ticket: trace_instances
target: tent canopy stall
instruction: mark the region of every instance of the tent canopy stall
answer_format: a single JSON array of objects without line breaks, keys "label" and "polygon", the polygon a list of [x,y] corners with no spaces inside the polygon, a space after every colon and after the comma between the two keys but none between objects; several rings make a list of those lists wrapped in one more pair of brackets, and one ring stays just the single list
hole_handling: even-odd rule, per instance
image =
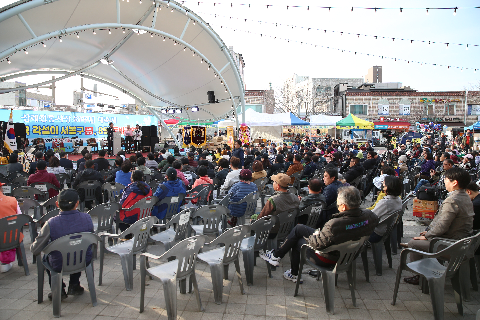
[{"label": "tent canopy stall", "polygon": [[291,113],[285,113],[271,114],[259,113],[251,109],[247,109],[245,113],[245,124],[250,127],[269,126],[300,126],[309,125],[309,122],[304,121],[300,119]]},{"label": "tent canopy stall", "polygon": [[374,123],[359,118],[354,115],[350,114],[347,117],[337,122],[336,125],[338,129],[374,129]]},{"label": "tent canopy stall", "polygon": [[335,126],[337,122],[341,120],[343,118],[340,116],[332,116],[324,115],[318,114],[320,115],[314,115],[310,116],[310,125],[313,126]]},{"label": "tent canopy stall", "polygon": [[[21,0],[0,9],[0,30],[4,30],[0,36],[0,77],[5,81],[29,75],[61,75],[55,81],[78,75],[100,82],[120,90],[135,100],[137,104],[149,108],[158,117],[164,116],[190,122],[212,122],[232,114],[234,108],[244,104],[244,88],[236,63],[226,45],[204,20],[188,8],[174,1],[108,1],[88,0],[73,1],[65,0]],[[52,83],[53,79],[29,85],[22,88],[33,88]],[[208,103],[207,91],[214,91],[216,103]],[[179,113],[163,114],[165,108],[174,109]],[[0,93],[12,91],[20,89],[1,88]]]}]

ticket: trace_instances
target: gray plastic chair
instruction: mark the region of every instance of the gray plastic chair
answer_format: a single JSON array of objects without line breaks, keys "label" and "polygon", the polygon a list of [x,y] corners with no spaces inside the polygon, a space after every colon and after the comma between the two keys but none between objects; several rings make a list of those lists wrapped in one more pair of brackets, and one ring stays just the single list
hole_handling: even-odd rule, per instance
[{"label": "gray plastic chair", "polygon": [[[471,246],[476,244],[476,236],[463,239],[456,242],[452,245],[436,253],[429,253],[410,248],[403,249],[400,255],[400,264],[397,273],[393,297],[392,305],[395,305],[400,282],[402,270],[406,270],[418,275],[425,277],[428,283],[434,316],[435,319],[444,319],[444,292],[445,282],[448,277],[451,281],[454,291],[455,300],[459,314],[463,316],[462,293],[459,273],[461,265],[467,257],[468,252]],[[414,252],[423,255],[422,259],[413,262],[407,263],[408,253]],[[437,259],[449,256],[448,264],[444,267]]]},{"label": "gray plastic chair", "polygon": [[102,232],[107,232],[114,233],[114,220],[118,211],[121,207],[120,203],[113,202],[111,203],[104,203],[96,206],[87,212],[90,216],[97,216],[97,226],[94,225],[94,233],[98,234]]},{"label": "gray plastic chair", "polygon": [[[396,226],[396,224],[398,217],[403,211],[399,210],[385,216],[384,215],[378,225],[387,225],[386,231],[382,238],[379,242],[375,243],[370,243],[372,249],[375,268],[377,276],[382,276],[382,243],[385,247],[385,249],[389,266],[389,268],[392,268],[392,259],[391,250],[390,235],[392,231]],[[367,245],[362,249],[361,255],[365,272],[366,281],[369,282],[369,272],[367,254]]]},{"label": "gray plastic chair", "polygon": [[99,204],[96,197],[96,192],[97,188],[101,188],[102,186],[100,182],[98,181],[88,180],[90,181],[85,181],[80,183],[75,190],[79,191],[81,189],[85,190],[84,191],[84,201],[80,201],[80,211],[84,211],[85,206],[85,202],[90,201],[94,202],[95,204]]},{"label": "gray plastic chair", "polygon": [[47,201],[49,198],[49,190],[52,189],[58,191],[60,191],[61,190],[54,185],[50,183],[46,182],[36,182],[31,184],[30,185],[30,186],[39,190],[42,192],[42,195],[39,195],[38,198],[39,201]]},{"label": "gray plastic chair", "polygon": [[257,205],[257,194],[256,192],[252,192],[248,194],[244,197],[244,198],[237,202],[229,202],[229,205],[239,205],[245,203],[246,203],[246,206],[244,215],[240,217],[237,217],[237,225],[243,225],[245,224],[245,220],[247,216],[249,217],[255,213]]},{"label": "gray plastic chair", "polygon": [[[60,211],[58,208],[54,210],[51,210],[38,219],[39,220],[35,219],[34,218],[32,223],[30,223],[30,227],[29,229],[31,234],[31,238],[32,244],[38,235],[38,231],[37,228],[39,227],[41,228],[49,219],[58,215],[59,215]],[[37,260],[35,255],[33,255],[33,264],[36,264]]]},{"label": "gray plastic chair", "polygon": [[40,206],[41,214],[44,215],[44,214],[49,212],[49,211],[57,209],[56,202],[58,198],[58,196],[55,196],[51,198],[41,203],[40,202]]},{"label": "gray plastic chair", "polygon": [[[268,216],[260,219],[251,224],[250,227],[251,232],[254,232],[255,235],[249,236],[242,241],[240,249],[241,249],[243,257],[245,273],[248,286],[253,285],[254,268],[256,260],[260,250],[266,250],[266,246],[269,234],[276,222],[277,218],[276,216]],[[272,277],[270,264],[266,262],[268,273],[270,278]]]},{"label": "gray plastic chair", "polygon": [[13,183],[9,181],[7,181],[5,182],[1,180],[6,180],[4,179],[0,179],[0,183],[4,183],[3,184],[1,188],[2,188],[2,193],[5,195],[11,195],[12,191],[14,188]]},{"label": "gray plastic chair", "polygon": [[[249,226],[239,226],[230,229],[211,242],[206,244],[205,243],[205,248],[214,248],[212,250],[198,254],[198,259],[207,263],[210,267],[215,303],[220,305],[222,302],[223,288],[223,278],[228,279],[228,265],[233,262],[235,264],[237,276],[239,281],[241,294],[244,294],[243,282],[241,276],[239,258],[240,246],[245,236],[250,230]],[[220,245],[224,245],[223,247],[215,248]]]},{"label": "gray plastic chair", "polygon": [[162,182],[158,180],[151,180],[148,184],[151,188],[152,192],[155,193],[155,191],[156,191],[158,187]]},{"label": "gray plastic chair", "polygon": [[112,202],[118,202],[120,199],[122,193],[125,188],[125,186],[119,183],[113,182],[108,182],[102,185],[102,194],[107,195],[107,199],[104,199],[104,203],[105,201]]},{"label": "gray plastic chair", "polygon": [[[180,280],[180,293],[186,293],[186,280],[190,278],[190,284],[193,284],[199,311],[203,311],[195,273],[196,261],[196,257],[203,246],[205,241],[204,236],[196,236],[184,240],[177,244],[161,256],[157,256],[147,253],[142,254],[140,258],[140,271],[141,279],[140,302],[140,314],[144,311],[145,284],[147,275],[158,279],[163,283],[164,296],[166,304],[167,315],[169,320],[177,320],[177,290],[176,281]],[[148,259],[160,260],[166,258],[168,262],[152,267],[148,267]]]},{"label": "gray plastic chair", "polygon": [[29,186],[22,186],[15,188],[12,192],[12,196],[18,199],[20,198],[36,200],[35,195],[39,196],[43,196],[46,194],[45,193],[33,187]]},{"label": "gray plastic chair", "polygon": [[278,226],[278,230],[276,238],[267,240],[267,245],[268,249],[277,249],[279,244],[284,241],[294,227],[296,218],[298,213],[298,208],[295,208],[288,211],[278,213],[276,216],[278,219],[275,226]]},{"label": "gray plastic chair", "polygon": [[[76,233],[64,236],[50,243],[42,250],[45,254],[42,263],[37,263],[38,277],[38,303],[43,303],[44,267],[51,271],[51,282],[53,313],[54,317],[60,317],[61,313],[62,276],[80,272],[85,270],[91,299],[93,307],[97,305],[96,293],[94,281],[94,277],[93,258],[88,266],[86,263],[86,257],[89,246],[93,252],[96,250],[100,239],[97,235],[85,232],[83,233]],[[47,258],[48,254],[55,251],[62,255],[62,270],[59,272],[55,271],[50,265]]]},{"label": "gray plastic chair", "polygon": [[167,204],[166,216],[163,220],[164,223],[165,221],[171,219],[175,214],[176,216],[179,212],[179,207],[181,207],[184,201],[186,195],[184,194],[179,194],[178,196],[174,197],[166,197],[160,201],[155,204],[155,206],[159,206],[163,204]]},{"label": "gray plastic chair", "polygon": [[313,204],[309,206],[300,212],[299,213],[297,217],[297,221],[300,217],[304,217],[307,219],[305,224],[303,225],[316,229],[317,224],[320,218],[323,208],[325,208],[325,204],[322,202],[317,203],[319,204]]},{"label": "gray plastic chair", "polygon": [[17,187],[27,186],[28,177],[21,175],[19,176],[18,176],[12,181],[14,186]]},{"label": "gray plastic chair", "polygon": [[291,178],[295,178],[293,183],[292,185],[296,190],[300,190],[301,186],[301,178],[303,174],[303,170],[301,171],[296,172],[291,175]]},{"label": "gray plastic chair", "polygon": [[70,185],[71,181],[71,178],[69,174],[63,173],[58,173],[60,174],[55,174],[56,177],[61,186],[61,189],[64,189],[64,186],[67,185],[67,186]]},{"label": "gray plastic chair", "polygon": [[[208,195],[210,188],[208,185],[203,184],[196,187],[188,192],[189,194],[193,194],[193,196],[189,197],[185,197],[185,200],[187,203],[186,207],[195,209],[202,205],[206,205],[208,202]],[[189,202],[194,199],[196,199],[198,203],[194,204]]]},{"label": "gray plastic chair", "polygon": [[23,214],[32,216],[29,213],[30,209],[34,208],[33,217],[39,219],[41,216],[41,206],[37,200],[30,198],[17,198],[17,203],[22,213]]},{"label": "gray plastic chair", "polygon": [[[350,241],[335,245],[330,246],[316,252],[323,253],[333,252],[335,251],[339,253],[339,258],[336,264],[330,268],[322,267],[317,265],[308,259],[307,254],[307,250],[314,250],[313,248],[306,244],[302,246],[301,253],[301,259],[299,271],[299,275],[302,275],[304,263],[321,272],[323,285],[326,308],[327,312],[334,314],[334,301],[336,280],[336,276],[341,272],[346,272],[352,299],[353,306],[356,306],[355,288],[356,280],[356,275],[355,260],[362,247],[369,236],[365,236],[358,240]],[[299,285],[301,281],[297,280],[294,296],[298,296]]]},{"label": "gray plastic chair", "polygon": [[26,256],[25,250],[23,242],[18,241],[20,240],[19,234],[23,232],[23,226],[27,223],[32,223],[33,219],[29,216],[24,214],[8,216],[0,219],[0,253],[7,250],[16,249],[18,265],[24,267],[25,275],[29,276],[29,271]]},{"label": "gray plastic chair", "polygon": [[195,235],[215,235],[215,238],[219,236],[221,229],[221,224],[225,216],[229,214],[230,210],[222,205],[206,205],[202,206],[193,212],[193,218],[199,218],[203,223],[199,225],[191,225],[192,230],[195,232]]},{"label": "gray plastic chair", "polygon": [[[148,196],[144,198],[135,203],[134,205],[129,208],[121,208],[120,210],[126,211],[127,212],[139,209],[138,217],[137,220],[140,220],[147,217],[150,217],[153,209],[153,207],[158,200],[158,197]],[[119,226],[120,222],[123,222],[120,220],[119,211],[116,218],[116,226],[117,234],[119,231]]]},{"label": "gray plastic chair", "polygon": [[[103,265],[104,256],[105,252],[120,255],[126,290],[129,291],[133,289],[133,271],[136,267],[135,259],[136,255],[145,252],[148,244],[148,239],[152,225],[153,227],[154,217],[146,217],[136,222],[120,234],[113,234],[105,233],[100,236],[104,245],[100,247],[100,260],[99,285],[102,285]],[[105,238],[116,240],[125,239],[126,236],[132,234],[132,239],[122,242],[112,246],[106,246],[107,242]]]},{"label": "gray plastic chair", "polygon": [[190,214],[189,210],[183,210],[170,219],[170,221],[166,224],[155,224],[152,226],[159,228],[166,228],[166,230],[156,234],[150,236],[150,240],[155,243],[161,243],[165,246],[165,250],[169,250],[177,242],[183,240],[187,237],[188,227],[189,226]]},{"label": "gray plastic chair", "polygon": [[393,229],[390,236],[392,254],[395,255],[398,253],[397,249],[400,248],[400,244],[402,240],[403,234],[403,215],[406,211],[409,200],[414,198],[414,197],[413,193],[408,193],[402,201],[402,211],[399,215],[397,219],[396,225]]}]

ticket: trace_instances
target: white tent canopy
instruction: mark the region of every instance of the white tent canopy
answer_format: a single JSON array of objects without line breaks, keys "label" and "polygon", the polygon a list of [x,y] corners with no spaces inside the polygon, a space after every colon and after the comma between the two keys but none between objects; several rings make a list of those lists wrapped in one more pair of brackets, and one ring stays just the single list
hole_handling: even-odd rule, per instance
[{"label": "white tent canopy", "polygon": [[[224,118],[244,102],[244,89],[236,64],[225,44],[207,23],[189,9],[173,1],[155,0],[151,1],[45,0],[21,0],[0,9],[0,77],[5,81],[27,75],[42,74],[60,74],[64,77],[79,75],[116,87],[135,99],[139,105],[180,109],[182,113],[171,114],[184,120],[215,120]],[[208,103],[207,91],[213,91],[218,103]],[[52,81],[27,86],[37,87]],[[192,112],[193,106],[198,106],[200,111]],[[1,94],[10,89],[0,89]]]},{"label": "white tent canopy", "polygon": [[323,115],[319,114],[321,115],[314,115],[310,116],[310,125],[313,126],[336,126],[336,123],[342,119],[342,117],[340,116],[333,116]]},{"label": "white tent canopy", "polygon": [[271,126],[287,126],[296,125],[296,123],[309,124],[294,116],[290,113],[281,113],[273,114],[259,113],[251,109],[247,109],[245,113],[245,124],[251,127],[255,127],[264,126],[264,127]]}]

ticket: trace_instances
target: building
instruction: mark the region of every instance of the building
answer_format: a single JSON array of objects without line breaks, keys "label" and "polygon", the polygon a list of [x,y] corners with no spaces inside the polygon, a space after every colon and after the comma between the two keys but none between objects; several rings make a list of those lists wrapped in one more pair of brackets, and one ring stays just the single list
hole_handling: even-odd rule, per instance
[{"label": "building", "polygon": [[[274,110],[275,102],[274,91],[271,87],[269,90],[245,90],[245,109],[252,109],[257,112],[273,114]],[[241,113],[241,111],[238,112]]]},{"label": "building", "polygon": [[336,85],[342,84],[348,86],[359,86],[365,81],[361,78],[311,78],[308,76],[300,76],[295,74],[286,80],[281,90],[277,95],[276,108],[281,112],[291,112],[304,117],[315,114],[336,114],[334,99],[334,89]]},{"label": "building", "polygon": [[[0,106],[17,106],[39,108],[52,107],[54,104],[54,97],[40,94],[36,92],[30,92],[25,89],[22,89],[1,94],[0,95]],[[12,88],[16,88],[26,86],[26,83],[16,82],[0,82],[0,89]]]},{"label": "building", "polygon": [[369,83],[356,87],[338,85],[335,89],[335,97],[336,109],[341,111],[342,116],[346,116],[351,113],[361,118],[374,122],[407,122],[414,126],[417,122],[428,123],[432,122],[458,128],[470,125],[477,121],[480,114],[480,91],[454,91],[432,92],[419,92],[408,87],[403,87],[398,83],[391,83],[373,84]]},{"label": "building", "polygon": [[367,74],[365,77],[365,82],[368,83],[382,83],[382,66],[374,66],[369,69]]}]

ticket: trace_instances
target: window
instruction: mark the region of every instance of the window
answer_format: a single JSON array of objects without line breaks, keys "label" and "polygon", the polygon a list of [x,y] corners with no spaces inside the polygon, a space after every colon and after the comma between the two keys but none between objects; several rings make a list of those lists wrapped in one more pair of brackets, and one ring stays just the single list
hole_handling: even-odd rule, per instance
[{"label": "window", "polygon": [[434,115],[434,105],[428,105],[425,107],[426,115]]},{"label": "window", "polygon": [[329,95],[331,94],[331,87],[317,86],[316,89],[316,96]]},{"label": "window", "polygon": [[456,109],[456,108],[455,104],[445,104],[445,114],[448,115],[455,115]]},{"label": "window", "polygon": [[350,113],[356,115],[367,115],[367,105],[350,105]]}]

